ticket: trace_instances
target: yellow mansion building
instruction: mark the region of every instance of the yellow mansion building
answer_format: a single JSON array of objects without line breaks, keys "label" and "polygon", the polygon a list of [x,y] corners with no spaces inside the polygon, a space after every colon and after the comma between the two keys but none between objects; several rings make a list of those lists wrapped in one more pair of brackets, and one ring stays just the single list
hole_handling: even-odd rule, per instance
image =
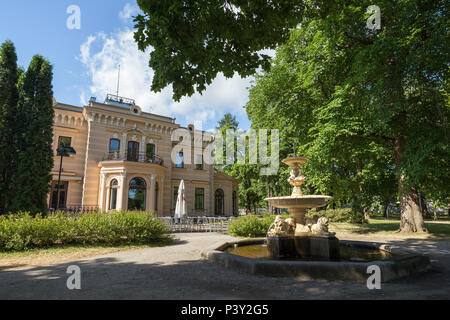
[{"label": "yellow mansion building", "polygon": [[[107,211],[112,210],[140,210],[153,211],[159,216],[173,216],[180,181],[184,179],[188,214],[195,216],[230,216],[238,214],[238,181],[232,177],[222,173],[214,172],[213,165],[201,164],[194,164],[194,158],[187,162],[183,157],[183,152],[177,153],[177,161],[173,162],[171,156],[172,148],[176,143],[171,140],[172,132],[182,127],[172,118],[144,112],[133,100],[109,94],[103,103],[97,102],[95,98],[90,98],[88,106],[80,107],[65,104],[54,101],[54,109],[55,113],[53,146],[55,151],[52,188],[48,198],[49,208],[91,207]],[[58,207],[58,200],[57,184],[61,158],[57,156],[56,149],[61,146],[73,147],[77,154],[63,159]],[[186,130],[195,131],[194,127],[190,124]]]}]

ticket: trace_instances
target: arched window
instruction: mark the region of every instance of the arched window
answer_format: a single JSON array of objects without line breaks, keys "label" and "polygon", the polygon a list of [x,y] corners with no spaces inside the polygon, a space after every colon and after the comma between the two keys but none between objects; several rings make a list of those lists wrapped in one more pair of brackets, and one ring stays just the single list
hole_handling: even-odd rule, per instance
[{"label": "arched window", "polygon": [[128,210],[145,210],[146,208],[146,184],[144,179],[140,178],[135,178],[130,181],[128,196]]},{"label": "arched window", "polygon": [[119,185],[117,180],[115,179],[113,179],[110,184],[110,198],[109,209],[111,210],[115,210],[117,207],[117,199],[118,189]]},{"label": "arched window", "polygon": [[224,193],[222,189],[217,189],[215,193],[215,215],[224,215]]}]

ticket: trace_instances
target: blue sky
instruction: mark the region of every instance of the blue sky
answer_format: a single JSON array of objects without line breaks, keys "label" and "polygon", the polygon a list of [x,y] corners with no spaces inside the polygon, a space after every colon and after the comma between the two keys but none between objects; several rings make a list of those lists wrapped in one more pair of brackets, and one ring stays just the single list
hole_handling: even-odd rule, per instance
[{"label": "blue sky", "polygon": [[[171,88],[167,88],[158,94],[150,92],[150,87],[153,71],[148,67],[149,51],[143,53],[138,51],[133,39],[133,25],[132,18],[139,10],[134,0],[81,0],[77,1],[55,0],[17,0],[0,2],[0,43],[8,39],[14,42],[18,55],[19,65],[26,68],[34,54],[41,54],[54,65],[54,95],[57,101],[80,106],[87,102],[90,96],[96,96],[98,100],[104,99],[106,93],[115,93],[117,80],[117,67],[121,65],[120,95],[136,99],[136,103],[146,111],[176,117],[178,123],[185,125],[199,120],[203,120],[203,129],[212,129],[226,111],[236,115],[243,129],[247,129],[250,124],[243,108],[248,99],[248,88],[251,78],[243,79],[237,76],[231,79],[225,79],[221,74],[202,95],[196,94],[190,98],[183,98],[180,103],[175,103],[171,98]],[[71,30],[66,27],[66,22],[70,15],[66,12],[69,5],[78,5],[81,10],[81,30]]]}]

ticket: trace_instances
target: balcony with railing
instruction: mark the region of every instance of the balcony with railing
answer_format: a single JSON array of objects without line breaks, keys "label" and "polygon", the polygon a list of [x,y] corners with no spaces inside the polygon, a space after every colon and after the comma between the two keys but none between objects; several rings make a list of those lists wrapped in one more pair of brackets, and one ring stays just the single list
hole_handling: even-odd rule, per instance
[{"label": "balcony with railing", "polygon": [[155,164],[157,165],[164,166],[164,162],[163,159],[158,156],[154,155],[150,155],[144,152],[143,153],[137,152],[127,152],[123,153],[117,152],[110,152],[105,154],[102,160],[103,161],[125,161],[143,163]]}]

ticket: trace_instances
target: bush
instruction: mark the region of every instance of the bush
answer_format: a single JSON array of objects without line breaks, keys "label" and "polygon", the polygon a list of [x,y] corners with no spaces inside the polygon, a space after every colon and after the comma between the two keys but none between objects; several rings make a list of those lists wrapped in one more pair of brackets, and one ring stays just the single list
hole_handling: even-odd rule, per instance
[{"label": "bush", "polygon": [[[229,226],[228,231],[231,235],[239,237],[247,237],[251,238],[256,237],[265,237],[272,223],[274,222],[276,215],[246,215],[233,220]],[[318,217],[324,216],[328,218],[329,222],[365,223],[366,221],[363,215],[358,213],[353,212],[349,209],[331,209],[319,211],[315,209],[310,209],[306,215],[306,219],[317,221]],[[281,215],[284,219],[291,216],[288,214]]]},{"label": "bush", "polygon": [[127,244],[147,244],[169,240],[167,234],[171,230],[160,220],[148,213],[142,212],[128,212],[118,211],[120,212],[86,214],[74,217],[67,214],[58,212],[52,215],[44,217],[40,215],[33,217],[27,213],[22,213],[0,217],[0,250],[7,251],[19,251],[34,248],[42,248],[55,245],[78,244],[104,244],[108,245]]},{"label": "bush", "polygon": [[348,208],[340,209],[330,209],[319,211],[315,209],[310,209],[306,215],[306,219],[316,220],[320,217],[323,216],[327,218],[329,222],[336,222],[357,223],[365,223],[366,221],[363,214],[355,212]]},{"label": "bush", "polygon": [[274,222],[276,215],[261,215],[263,216],[255,215],[246,215],[233,220],[230,224],[228,229],[230,234],[234,236],[241,237],[251,237],[249,238],[258,237],[265,237],[272,223]]}]

